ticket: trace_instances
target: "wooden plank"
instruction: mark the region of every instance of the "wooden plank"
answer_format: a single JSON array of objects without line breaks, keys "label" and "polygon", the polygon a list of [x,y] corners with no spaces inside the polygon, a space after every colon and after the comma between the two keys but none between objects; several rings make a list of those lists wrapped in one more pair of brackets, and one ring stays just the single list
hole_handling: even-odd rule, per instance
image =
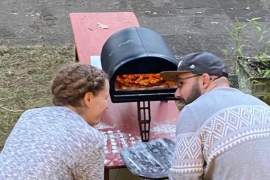
[{"label": "wooden plank", "polygon": [[[136,17],[133,12],[108,12],[104,13],[70,13],[71,24],[74,36],[75,44],[78,60],[80,62],[85,63],[89,63],[90,56],[100,55],[102,47],[105,42],[112,34],[125,28],[132,27],[138,27],[139,25]],[[103,28],[100,26],[104,26]]]}]

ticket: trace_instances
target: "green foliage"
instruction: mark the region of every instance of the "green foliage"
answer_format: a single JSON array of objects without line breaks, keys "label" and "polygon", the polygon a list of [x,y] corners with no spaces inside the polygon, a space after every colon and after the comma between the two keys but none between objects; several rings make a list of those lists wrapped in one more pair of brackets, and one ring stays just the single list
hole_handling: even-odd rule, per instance
[{"label": "green foliage", "polygon": [[236,20],[235,26],[233,30],[228,33],[231,39],[235,41],[235,48],[234,52],[236,59],[236,71],[238,74],[239,63],[245,66],[251,66],[251,70],[254,77],[259,77],[270,78],[270,41],[269,30],[263,27],[263,25],[258,21],[262,18],[258,17],[259,18],[254,18],[250,20],[246,23],[239,22],[237,17]]},{"label": "green foliage", "polygon": [[[233,54],[233,59],[235,59],[235,73],[238,75],[239,87],[243,92],[249,93],[261,99],[270,105],[270,98],[269,100],[270,92],[270,32],[266,26],[265,28],[263,23],[259,22],[261,18],[260,17],[249,20],[247,18],[247,22],[241,22],[236,18],[234,29],[228,32],[230,38],[235,42],[235,46],[230,53]],[[228,50],[225,50],[224,53],[228,56]]]}]

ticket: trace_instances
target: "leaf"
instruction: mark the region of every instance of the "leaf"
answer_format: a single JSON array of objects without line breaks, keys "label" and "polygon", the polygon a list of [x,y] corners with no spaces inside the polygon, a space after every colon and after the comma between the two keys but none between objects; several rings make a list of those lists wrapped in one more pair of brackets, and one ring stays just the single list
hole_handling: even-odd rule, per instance
[{"label": "leaf", "polygon": [[256,21],[262,18],[260,17],[255,17],[257,18],[253,18],[250,20],[248,21]]},{"label": "leaf", "polygon": [[257,68],[257,71],[260,73],[262,73],[262,70],[259,68]]},{"label": "leaf", "polygon": [[268,77],[270,74],[270,70],[268,70],[264,73],[264,77]]},{"label": "leaf", "polygon": [[100,29],[108,29],[109,25],[103,24],[99,22],[97,24]]},{"label": "leaf", "polygon": [[257,26],[256,25],[256,29],[259,31],[263,30],[260,28],[262,27]]},{"label": "leaf", "polygon": [[257,42],[261,42],[263,40],[264,36],[261,35],[259,41]]},{"label": "leaf", "polygon": [[261,33],[264,34],[268,32],[268,30],[266,30]]}]

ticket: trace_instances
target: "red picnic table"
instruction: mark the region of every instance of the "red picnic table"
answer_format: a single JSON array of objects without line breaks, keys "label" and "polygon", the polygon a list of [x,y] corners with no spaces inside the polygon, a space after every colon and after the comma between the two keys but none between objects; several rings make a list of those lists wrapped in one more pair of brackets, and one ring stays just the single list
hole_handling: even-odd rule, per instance
[{"label": "red picnic table", "polygon": [[[113,34],[125,28],[132,27],[138,27],[139,24],[135,15],[131,12],[108,12],[104,13],[71,13],[70,16],[71,24],[74,36],[76,52],[76,61],[83,63],[91,63],[91,57],[100,56],[102,47],[106,40]],[[104,164],[105,172],[104,179],[109,180],[109,169],[125,168],[126,167],[120,156],[121,149],[131,146],[141,141],[138,119],[137,102],[119,103],[112,103],[110,99],[108,99],[109,103],[108,108],[102,116],[100,124],[95,127],[102,132],[107,139],[106,148],[105,150],[106,156]],[[174,101],[150,101],[151,108],[150,139],[165,138],[173,139],[175,134],[175,127],[176,121],[179,111]]]}]

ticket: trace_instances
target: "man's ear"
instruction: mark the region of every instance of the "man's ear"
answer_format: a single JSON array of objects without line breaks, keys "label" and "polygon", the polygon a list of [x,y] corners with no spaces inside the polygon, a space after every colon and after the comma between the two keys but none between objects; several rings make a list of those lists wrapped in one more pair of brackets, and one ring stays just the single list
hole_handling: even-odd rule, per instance
[{"label": "man's ear", "polygon": [[210,78],[209,74],[205,73],[201,76],[201,85],[202,89],[206,89],[209,85],[211,81]]},{"label": "man's ear", "polygon": [[85,105],[88,106],[91,104],[91,101],[94,96],[92,92],[87,92],[84,96],[83,100]]}]

